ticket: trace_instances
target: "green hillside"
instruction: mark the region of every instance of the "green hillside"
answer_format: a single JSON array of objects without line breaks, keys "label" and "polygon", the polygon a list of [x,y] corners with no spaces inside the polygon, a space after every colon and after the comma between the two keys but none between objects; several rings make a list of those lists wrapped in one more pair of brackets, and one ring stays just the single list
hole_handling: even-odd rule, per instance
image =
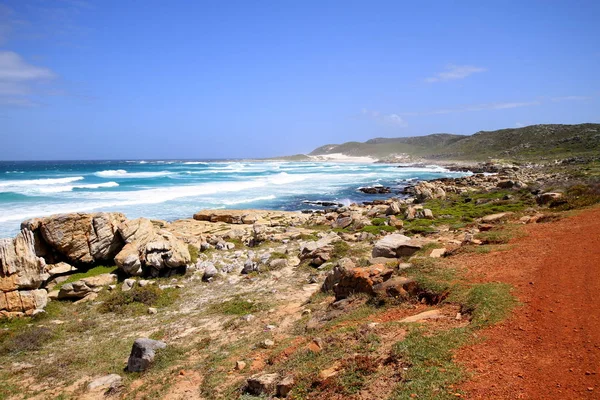
[{"label": "green hillside", "polygon": [[320,155],[338,153],[354,156],[371,156],[381,158],[404,154],[425,159],[458,160],[512,159],[517,160],[546,160],[562,158],[600,155],[600,124],[554,125],[534,125],[521,128],[505,129],[494,131],[481,131],[469,136],[448,134],[435,134],[417,137],[391,138],[376,138],[363,142],[349,142],[339,145],[333,144],[322,146],[314,150],[310,155]]}]

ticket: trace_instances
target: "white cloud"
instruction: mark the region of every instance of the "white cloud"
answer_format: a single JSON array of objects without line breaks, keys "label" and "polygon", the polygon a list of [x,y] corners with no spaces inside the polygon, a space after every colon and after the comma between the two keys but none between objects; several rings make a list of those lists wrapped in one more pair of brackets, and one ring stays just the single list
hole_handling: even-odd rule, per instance
[{"label": "white cloud", "polygon": [[593,97],[587,96],[580,96],[572,95],[570,96],[552,97],[551,100],[555,102],[566,101],[573,101],[588,100],[592,98]]},{"label": "white cloud", "polygon": [[438,73],[431,77],[425,79],[425,82],[431,83],[463,79],[473,74],[478,73],[482,73],[488,70],[485,68],[467,65],[448,65],[445,71]]},{"label": "white cloud", "polygon": [[455,108],[437,109],[420,112],[415,112],[397,113],[401,116],[421,116],[445,114],[471,112],[489,110],[499,110],[534,106],[541,105],[541,101],[530,101],[528,102],[507,102],[491,103],[471,105],[467,105]]},{"label": "white cloud", "polygon": [[8,51],[0,51],[0,104],[4,105],[21,106],[30,106],[36,104],[31,98],[36,84],[56,78],[56,74],[47,68],[32,65],[26,62],[21,56],[14,52]]},{"label": "white cloud", "polygon": [[516,122],[515,125],[517,128],[523,127],[526,126],[526,125],[520,122]]},{"label": "white cloud", "polygon": [[406,127],[407,125],[406,121],[398,114],[394,113],[390,114],[385,114],[378,111],[370,110],[364,108],[361,110],[361,114],[366,117],[387,125],[390,125],[398,127]]}]

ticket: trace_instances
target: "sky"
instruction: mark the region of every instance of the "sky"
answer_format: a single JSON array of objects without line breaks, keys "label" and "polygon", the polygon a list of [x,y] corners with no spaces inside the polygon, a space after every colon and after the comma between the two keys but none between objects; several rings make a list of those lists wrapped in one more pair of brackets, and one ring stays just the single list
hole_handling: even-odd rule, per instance
[{"label": "sky", "polygon": [[260,157],[306,153],[323,144],[444,132],[462,134],[545,123],[600,122],[600,1],[530,1],[399,1],[305,0],[301,1],[63,0],[0,0],[0,160],[69,159],[186,159]]}]

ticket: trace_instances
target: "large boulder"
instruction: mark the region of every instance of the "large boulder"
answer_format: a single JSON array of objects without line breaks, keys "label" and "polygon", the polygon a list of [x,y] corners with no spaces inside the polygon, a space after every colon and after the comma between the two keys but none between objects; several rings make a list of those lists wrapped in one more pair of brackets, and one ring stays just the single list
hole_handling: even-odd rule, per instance
[{"label": "large boulder", "polygon": [[135,339],[128,361],[127,366],[127,372],[143,372],[151,365],[155,358],[156,350],[162,349],[166,348],[166,343],[159,341],[146,338]]},{"label": "large boulder", "polygon": [[172,234],[163,230],[157,231],[151,221],[145,218],[139,218],[134,220],[125,221],[119,225],[118,230],[126,244],[115,257],[115,262],[120,269],[128,275],[137,276],[143,275],[145,271],[149,271],[151,275],[157,276],[165,269],[176,269],[191,264],[191,258],[188,247],[184,242],[178,239]]},{"label": "large boulder", "polygon": [[21,289],[37,289],[44,281],[50,277],[46,270],[46,264],[44,259],[36,255],[35,250],[35,241],[33,232],[27,229],[23,229],[14,239],[0,239],[0,290],[6,292]]},{"label": "large boulder", "polygon": [[424,243],[421,240],[413,239],[404,235],[398,234],[391,234],[377,241],[372,251],[372,257],[374,258],[378,257],[395,258],[406,256],[410,256],[420,249],[421,249]]},{"label": "large boulder", "polygon": [[22,228],[41,233],[41,237],[47,246],[68,260],[76,264],[90,264],[103,261],[111,261],[122,247],[123,243],[121,236],[117,234],[117,226],[126,219],[122,213],[72,213],[55,215],[44,218],[40,218],[24,221],[21,226]]}]

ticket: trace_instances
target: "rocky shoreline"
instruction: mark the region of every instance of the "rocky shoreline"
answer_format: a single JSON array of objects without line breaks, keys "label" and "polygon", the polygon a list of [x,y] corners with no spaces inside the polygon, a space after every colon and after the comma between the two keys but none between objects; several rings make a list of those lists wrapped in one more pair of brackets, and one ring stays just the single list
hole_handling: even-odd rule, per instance
[{"label": "rocky shoreline", "polygon": [[[334,207],[308,213],[259,210],[204,210],[195,214],[192,219],[181,219],[170,223],[142,218],[129,220],[121,213],[72,213],[28,220],[21,223],[21,231],[15,238],[0,240],[0,316],[7,317],[34,315],[44,309],[49,299],[83,299],[92,300],[101,288],[116,281],[116,276],[73,282],[54,292],[53,287],[67,279],[69,275],[99,265],[117,265],[120,278],[135,277],[151,278],[185,273],[188,268],[200,271],[208,279],[217,274],[239,273],[247,274],[273,264],[268,251],[252,251],[263,243],[272,243],[270,251],[297,252],[294,256],[300,261],[306,260],[316,268],[330,261],[333,242],[340,240],[347,242],[374,242],[385,230],[375,234],[362,229],[373,225],[373,219],[381,219],[383,225],[393,228],[396,234],[402,234],[404,221],[435,218],[432,212],[419,204],[431,199],[444,199],[449,195],[497,189],[521,190],[557,177],[545,175],[540,170],[484,164],[475,170],[481,173],[459,178],[447,178],[421,182],[405,189],[406,199],[391,198],[347,206],[326,202],[318,205]],[[210,250],[233,250],[239,242],[249,249],[226,255],[193,261],[191,253],[204,253]],[[311,227],[326,227],[322,235],[314,241],[304,239],[314,233]],[[544,202],[557,199],[561,194],[545,194],[538,199]],[[465,232],[452,234],[450,240],[459,243],[464,240]],[[540,195],[534,188],[532,193]]]}]

